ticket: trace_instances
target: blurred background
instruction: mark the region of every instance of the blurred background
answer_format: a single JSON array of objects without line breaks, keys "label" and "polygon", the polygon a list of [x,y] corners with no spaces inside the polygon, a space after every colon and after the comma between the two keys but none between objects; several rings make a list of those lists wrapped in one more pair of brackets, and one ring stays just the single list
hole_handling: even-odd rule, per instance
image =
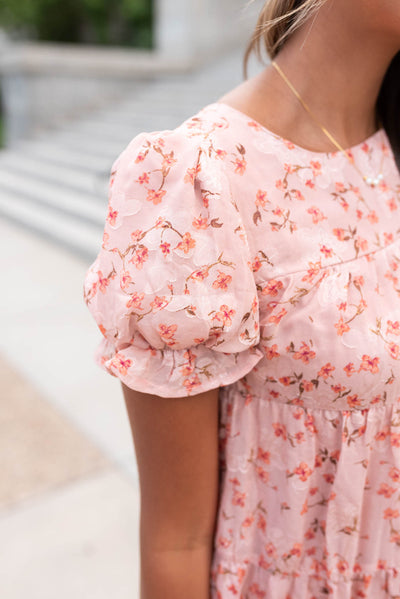
[{"label": "blurred background", "polygon": [[[139,489],[134,451],[120,383],[94,364],[93,353],[102,336],[84,304],[82,295],[84,274],[100,249],[106,213],[108,176],[113,161],[138,132],[174,128],[206,105],[213,102],[243,81],[242,57],[264,1],[216,0],[0,0],[0,246],[1,285],[0,308],[0,599],[110,599],[139,599]],[[249,63],[249,78],[263,67],[252,58]]]}]

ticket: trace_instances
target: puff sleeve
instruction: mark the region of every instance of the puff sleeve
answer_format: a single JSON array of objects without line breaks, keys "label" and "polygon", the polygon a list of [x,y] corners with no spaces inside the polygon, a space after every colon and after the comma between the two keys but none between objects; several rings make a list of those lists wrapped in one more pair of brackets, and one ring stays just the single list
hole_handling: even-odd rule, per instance
[{"label": "puff sleeve", "polygon": [[94,353],[95,362],[130,388],[164,397],[179,397],[192,395],[233,383],[248,373],[264,355],[257,346],[260,339],[257,293],[247,239],[238,209],[231,196],[229,185],[221,160],[208,137],[192,134],[181,126],[175,129],[138,133],[113,163],[109,180],[108,208],[101,247],[97,256],[86,272],[83,287],[84,300],[103,336]]}]

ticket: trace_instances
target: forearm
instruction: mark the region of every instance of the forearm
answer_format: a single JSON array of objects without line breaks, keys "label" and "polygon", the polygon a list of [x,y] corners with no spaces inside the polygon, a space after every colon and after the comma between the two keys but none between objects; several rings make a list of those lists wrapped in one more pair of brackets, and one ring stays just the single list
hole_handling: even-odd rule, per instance
[{"label": "forearm", "polygon": [[141,561],[140,599],[189,599],[210,599],[210,573],[212,557],[212,549],[205,545],[199,545],[191,549],[177,550],[141,550]]}]

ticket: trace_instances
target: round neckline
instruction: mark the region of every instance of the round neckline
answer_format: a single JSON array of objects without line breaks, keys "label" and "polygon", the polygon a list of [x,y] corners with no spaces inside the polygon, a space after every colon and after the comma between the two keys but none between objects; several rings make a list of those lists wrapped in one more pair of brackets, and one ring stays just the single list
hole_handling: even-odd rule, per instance
[{"label": "round neckline", "polygon": [[[276,139],[283,142],[288,149],[290,149],[287,144],[291,144],[293,149],[310,154],[310,155],[332,157],[338,155],[342,155],[342,152],[338,148],[337,150],[328,152],[311,150],[303,147],[284,137],[274,132],[263,125],[258,121],[237,108],[223,102],[214,102],[208,105],[211,107],[216,106],[221,107],[225,107],[243,119],[247,120],[248,122],[252,122],[264,132]],[[345,152],[349,152],[353,153],[361,148],[365,144],[371,144],[371,142],[377,138],[385,131],[383,126],[378,129],[378,130],[357,144],[349,147],[345,148]]]}]

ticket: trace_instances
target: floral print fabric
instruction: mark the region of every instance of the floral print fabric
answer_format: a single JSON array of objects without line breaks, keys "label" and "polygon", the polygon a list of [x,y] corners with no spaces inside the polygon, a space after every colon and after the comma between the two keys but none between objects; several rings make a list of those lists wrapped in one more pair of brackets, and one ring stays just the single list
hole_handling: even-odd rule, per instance
[{"label": "floral print fabric", "polygon": [[376,176],[382,163],[383,178],[377,187],[370,187],[341,152],[313,153],[275,134],[240,111],[221,103],[210,104],[172,130],[139,133],[114,162],[102,245],[84,280],[84,299],[103,336],[94,356],[98,365],[133,389],[168,397],[189,396],[220,386],[220,498],[210,581],[211,599],[313,599],[400,598],[400,175],[384,128],[350,149],[352,158],[363,174]]}]

